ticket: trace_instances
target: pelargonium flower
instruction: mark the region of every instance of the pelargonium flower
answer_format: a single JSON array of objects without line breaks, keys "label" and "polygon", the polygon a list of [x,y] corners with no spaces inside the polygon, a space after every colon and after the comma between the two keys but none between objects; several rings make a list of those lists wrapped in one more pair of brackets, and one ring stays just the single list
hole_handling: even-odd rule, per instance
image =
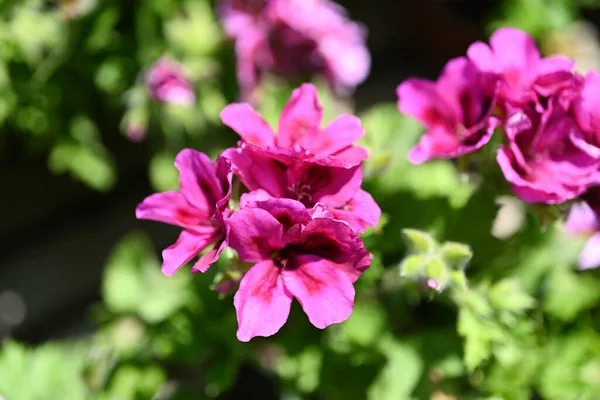
[{"label": "pelargonium flower", "polygon": [[175,244],[162,251],[163,261],[162,272],[169,277],[185,264],[190,261],[211,245],[214,247],[200,257],[193,267],[193,271],[205,272],[219,257],[221,252],[227,245],[227,227],[223,219],[230,214],[228,205],[231,194],[232,175],[230,161],[224,157],[219,157],[213,164],[207,155],[191,149],[184,149],[176,157],[175,164],[180,174],[180,190],[154,194],[146,198],[136,209],[136,218],[158,221],[184,228]]},{"label": "pelargonium flower", "polygon": [[320,129],[322,110],[314,86],[306,84],[296,89],[282,112],[277,136],[267,123],[247,104],[234,104],[225,108],[221,114],[223,122],[239,133],[243,140],[239,148],[227,150],[226,155],[231,158],[233,171],[250,191],[262,190],[266,195],[275,198],[291,198],[299,201],[309,208],[320,202],[330,208],[337,218],[348,222],[356,231],[363,232],[366,226],[375,226],[382,212],[369,194],[361,190],[362,170],[360,163],[366,156],[365,150],[351,144],[365,134],[358,118],[348,115],[340,116],[324,129]]},{"label": "pelargonium flower", "polygon": [[195,100],[195,96],[192,85],[186,75],[184,66],[169,58],[163,56],[156,61],[150,68],[146,76],[146,87],[153,100],[180,105],[191,105]]},{"label": "pelargonium flower", "polygon": [[489,142],[495,129],[501,121],[491,115],[495,102],[495,93],[488,94],[484,90],[484,77],[474,64],[465,57],[460,57],[448,61],[437,82],[416,78],[408,79],[397,87],[398,105],[401,112],[413,117],[424,123],[428,129],[418,145],[412,149],[409,155],[409,160],[417,165],[433,158],[452,158],[473,152]]},{"label": "pelargonium flower", "polygon": [[324,76],[333,88],[342,92],[351,90],[365,79],[370,69],[370,55],[365,45],[366,32],[363,27],[349,20],[343,8],[329,0],[222,0],[217,6],[227,35],[235,41],[237,60],[237,74],[243,97],[248,98],[255,88],[262,74],[266,72],[273,73],[288,78],[302,78],[316,74]]},{"label": "pelargonium flower", "polygon": [[541,76],[560,71],[571,71],[573,67],[573,61],[564,56],[558,55],[542,58],[534,40],[524,31],[509,27],[497,29],[490,39],[490,45],[480,42],[473,43],[467,51],[468,58],[473,62],[480,71],[494,76],[498,82],[500,99],[515,104],[524,104],[530,101],[535,101],[534,83]]},{"label": "pelargonium flower", "polygon": [[600,217],[598,211],[593,209],[590,205],[584,202],[573,204],[565,225],[566,230],[570,233],[576,235],[590,235],[590,237],[584,246],[579,256],[578,265],[580,269],[590,269],[600,267]]},{"label": "pelargonium flower", "polygon": [[248,103],[236,103],[225,106],[220,115],[223,123],[233,129],[246,143],[264,148],[287,148],[297,151],[286,154],[300,154],[304,157],[325,158],[330,156],[344,161],[345,165],[352,166],[358,164],[367,157],[366,151],[361,147],[352,144],[363,137],[365,133],[360,121],[356,116],[344,114],[338,117],[322,130],[321,126],[323,117],[322,106],[315,86],[311,84],[304,84],[294,90],[289,100],[282,111],[279,121],[277,134],[272,128]]},{"label": "pelargonium flower", "polygon": [[357,234],[344,223],[334,220],[327,209],[319,204],[308,211],[302,203],[289,199],[272,199],[264,201],[250,201],[227,220],[230,230],[229,245],[237,251],[241,259],[254,264],[242,279],[234,300],[239,325],[237,336],[240,341],[248,341],[256,336],[269,336],[275,334],[287,320],[293,298],[297,299],[313,325],[321,329],[347,319],[352,312],[355,293],[353,284],[370,264],[370,256]]},{"label": "pelargonium flower", "polygon": [[511,184],[516,194],[528,203],[561,203],[575,198],[582,194],[591,186],[600,182],[600,149],[595,141],[579,128],[575,121],[557,98],[551,98],[546,109],[541,115],[531,108],[509,108],[504,126],[507,144],[500,147],[497,156],[497,160],[505,177]]}]

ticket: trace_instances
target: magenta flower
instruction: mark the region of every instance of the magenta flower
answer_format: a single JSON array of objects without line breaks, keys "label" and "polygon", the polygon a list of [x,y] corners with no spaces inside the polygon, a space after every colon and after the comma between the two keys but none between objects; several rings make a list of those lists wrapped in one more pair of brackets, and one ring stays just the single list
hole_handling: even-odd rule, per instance
[{"label": "magenta flower", "polygon": [[195,100],[195,96],[192,85],[186,76],[184,66],[166,57],[160,57],[150,68],[146,76],[146,86],[149,93],[152,98],[157,101],[181,105],[189,105],[193,104]]},{"label": "magenta flower", "polygon": [[592,134],[596,139],[596,141],[600,143],[600,75],[597,73],[592,71],[585,77],[579,97],[574,102],[573,107],[575,119],[583,130]]},{"label": "magenta flower", "polygon": [[559,71],[571,71],[574,63],[564,56],[553,56],[542,58],[534,41],[526,32],[510,27],[505,27],[496,30],[490,39],[490,46],[481,42],[476,42],[471,45],[467,52],[469,58],[477,67],[481,71],[493,75],[499,83],[499,95],[501,100],[510,102],[514,104],[522,104],[535,100],[534,83],[540,76]]},{"label": "magenta flower", "polygon": [[578,264],[579,269],[590,269],[600,267],[600,223],[599,214],[595,211],[586,203],[575,203],[572,207],[565,225],[566,230],[570,233],[576,235],[590,235],[590,237],[579,255]]},{"label": "magenta flower", "polygon": [[224,219],[230,212],[228,205],[231,194],[231,186],[232,174],[229,159],[220,156],[215,163],[211,163],[210,159],[204,154],[191,149],[184,149],[176,156],[175,165],[180,173],[180,190],[154,194],[146,198],[136,209],[136,217],[140,219],[148,219],[178,226],[184,229],[175,244],[164,250],[162,272],[169,277],[213,243],[213,248],[199,258],[192,270],[204,272],[219,258],[221,252],[227,245],[227,231]]},{"label": "magenta flower", "polygon": [[290,79],[303,78],[316,74],[324,76],[333,88],[342,92],[350,91],[367,77],[370,67],[370,55],[365,45],[366,32],[363,27],[349,20],[344,9],[338,5],[328,0],[221,0],[218,9],[226,34],[235,41],[237,60],[237,74],[243,97],[249,98],[263,73],[273,73]]},{"label": "magenta flower", "polygon": [[347,319],[352,312],[355,294],[353,283],[370,264],[370,255],[357,235],[346,224],[333,220],[326,208],[318,204],[311,210],[307,210],[303,204],[290,199],[273,199],[265,201],[251,202],[227,219],[230,230],[230,244],[244,261],[255,263],[242,279],[234,300],[238,322],[237,339],[246,342],[256,336],[269,336],[275,334],[287,321],[293,297],[297,299],[313,325],[321,329]]},{"label": "magenta flower", "polygon": [[221,114],[223,122],[239,133],[243,140],[238,149],[230,149],[226,154],[231,159],[233,171],[250,191],[261,190],[272,198],[290,198],[299,201],[309,209],[319,202],[329,207],[338,219],[346,221],[357,231],[363,232],[366,226],[375,226],[382,212],[369,194],[360,190],[362,180],[362,169],[360,163],[367,155],[364,149],[352,144],[365,134],[358,118],[348,115],[341,115],[325,128],[321,130],[322,110],[314,85],[306,84],[295,90],[281,114],[277,136],[267,123],[247,104],[233,104],[226,107]]},{"label": "magenta flower", "polygon": [[575,198],[584,193],[590,186],[600,182],[600,150],[595,141],[591,140],[588,135],[581,131],[573,119],[564,108],[558,98],[551,98],[548,104],[547,110],[540,114],[531,109],[509,108],[506,121],[504,125],[507,144],[500,148],[497,155],[497,160],[505,177],[511,183],[515,193],[525,201],[532,203],[561,203]]},{"label": "magenta flower", "polygon": [[283,110],[280,117],[277,134],[249,104],[243,103],[236,103],[226,106],[221,113],[222,122],[239,134],[246,143],[264,148],[285,148],[299,150],[285,153],[290,154],[300,154],[304,157],[324,158],[331,157],[342,160],[349,166],[357,165],[368,156],[363,147],[353,146],[353,143],[363,137],[365,133],[360,121],[357,117],[345,114],[338,117],[325,128],[321,128],[323,116],[322,106],[314,84],[304,84],[295,89]]},{"label": "magenta flower", "polygon": [[474,64],[463,56],[449,61],[442,72],[437,82],[416,78],[410,78],[397,87],[397,93],[399,98],[398,105],[400,111],[417,119],[425,124],[428,129],[418,145],[411,150],[409,158],[412,163],[419,164],[433,158],[452,158],[473,152],[485,145],[491,138],[495,128],[499,125],[499,120],[491,115],[495,102],[495,94],[485,94],[483,77]]}]

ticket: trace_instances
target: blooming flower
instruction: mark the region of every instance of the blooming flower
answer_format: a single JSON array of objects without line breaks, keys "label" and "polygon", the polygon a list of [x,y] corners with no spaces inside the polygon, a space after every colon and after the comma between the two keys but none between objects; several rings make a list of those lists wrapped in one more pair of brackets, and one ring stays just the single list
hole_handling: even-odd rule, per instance
[{"label": "blooming flower", "polygon": [[353,283],[370,264],[370,256],[359,237],[346,224],[336,221],[325,207],[319,204],[308,211],[302,203],[289,199],[272,199],[264,201],[251,201],[229,218],[230,236],[229,242],[244,261],[255,263],[242,279],[234,300],[239,327],[237,334],[239,340],[247,341],[256,336],[269,336],[275,334],[287,320],[293,298],[297,299],[313,325],[322,329],[331,324],[346,320],[352,312],[355,294]]},{"label": "blooming flower", "polygon": [[380,210],[370,195],[360,189],[362,181],[362,169],[359,162],[367,156],[365,150],[351,144],[365,134],[359,119],[349,115],[340,116],[324,129],[320,128],[322,117],[322,109],[314,86],[306,84],[295,90],[281,114],[277,136],[267,123],[247,104],[234,104],[225,108],[221,114],[223,122],[239,133],[243,140],[239,148],[229,150],[226,155],[231,158],[233,171],[250,191],[262,190],[269,196],[275,198],[291,198],[299,201],[309,208],[320,202],[331,208],[337,218],[347,221],[356,230],[362,232],[366,226],[375,226],[381,214]]},{"label": "blooming flower", "polygon": [[417,165],[433,158],[452,158],[473,152],[489,142],[495,129],[499,124],[499,120],[491,115],[495,102],[494,94],[485,94],[483,76],[473,63],[463,56],[449,61],[442,72],[437,82],[433,82],[418,78],[410,78],[397,87],[398,105],[400,111],[417,119],[425,124],[428,129],[427,133],[422,137],[419,144],[410,151],[409,160]]},{"label": "blooming flower", "polygon": [[226,106],[221,113],[222,122],[237,132],[246,143],[264,148],[277,148],[300,149],[294,153],[305,157],[310,155],[320,159],[331,156],[344,161],[346,165],[351,166],[358,164],[368,156],[363,147],[353,146],[353,143],[363,137],[365,133],[360,121],[357,117],[345,114],[338,117],[322,130],[321,127],[323,116],[322,106],[314,84],[304,84],[294,90],[289,100],[282,111],[279,121],[277,134],[249,104],[243,103],[236,103]]},{"label": "blooming flower", "polygon": [[146,76],[146,86],[149,93],[154,100],[173,104],[184,105],[191,105],[195,100],[195,96],[192,85],[186,76],[185,71],[183,66],[175,61],[165,57],[160,57],[150,68]]},{"label": "blooming flower", "polygon": [[213,248],[199,258],[192,270],[204,272],[219,258],[221,252],[227,245],[227,232],[224,218],[230,213],[228,205],[231,194],[231,183],[232,175],[229,160],[220,156],[215,163],[211,163],[210,159],[204,154],[191,149],[184,149],[176,156],[175,165],[180,173],[180,190],[154,194],[146,198],[136,209],[136,218],[147,219],[179,226],[184,229],[175,244],[164,250],[162,254],[164,262],[162,268],[163,273],[168,276],[172,275],[182,266],[198,255],[212,244]]},{"label": "blooming flower", "polygon": [[565,225],[566,230],[570,233],[577,235],[582,234],[587,235],[591,235],[581,252],[578,261],[578,265],[580,269],[590,269],[600,267],[600,221],[598,212],[592,209],[589,204],[582,202],[573,205]]},{"label": "blooming flower", "polygon": [[523,104],[535,98],[535,94],[533,90],[533,84],[539,76],[559,71],[571,71],[574,63],[566,57],[558,55],[542,58],[534,41],[526,32],[510,27],[505,27],[496,30],[490,39],[490,45],[480,42],[473,43],[467,50],[467,55],[480,71],[494,75],[499,82],[499,96],[504,101],[508,101],[514,104]]},{"label": "blooming flower", "polygon": [[506,179],[511,183],[516,194],[528,203],[561,203],[575,198],[582,194],[592,185],[600,182],[600,150],[595,143],[587,138],[557,99],[551,99],[545,112],[540,115],[533,110],[516,108],[510,111],[504,125],[507,144],[500,147],[496,158]]},{"label": "blooming flower", "polygon": [[351,90],[365,79],[370,69],[370,55],[365,45],[365,28],[349,20],[344,9],[338,5],[328,0],[222,0],[218,8],[226,34],[235,41],[237,60],[237,74],[243,97],[248,98],[256,86],[262,74],[266,72],[274,73],[287,78],[301,78],[318,73],[325,77],[333,88],[342,92]]}]

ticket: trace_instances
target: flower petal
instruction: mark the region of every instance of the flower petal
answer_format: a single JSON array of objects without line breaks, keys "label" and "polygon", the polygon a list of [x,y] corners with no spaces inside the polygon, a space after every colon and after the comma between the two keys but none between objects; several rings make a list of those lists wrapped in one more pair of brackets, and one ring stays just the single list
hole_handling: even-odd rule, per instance
[{"label": "flower petal", "polygon": [[348,203],[347,205],[340,209],[334,209],[333,211],[335,218],[346,222],[350,225],[352,229],[359,233],[363,233],[366,226],[372,227],[376,226],[381,216],[381,210],[375,201],[369,193],[361,189],[354,196]]},{"label": "flower petal", "polygon": [[572,234],[589,234],[597,231],[600,226],[597,215],[587,203],[583,202],[573,204],[566,222],[565,223],[565,229]]},{"label": "flower petal", "polygon": [[361,125],[360,119],[351,115],[341,115],[330,123],[325,129],[312,135],[308,135],[302,138],[298,143],[319,157],[333,155],[347,148],[364,136],[365,132]]},{"label": "flower petal", "polygon": [[162,251],[163,260],[162,271],[166,276],[171,276],[180,268],[195,257],[214,241],[216,240],[215,232],[214,230],[209,234],[198,234],[185,230],[180,235],[176,243]]},{"label": "flower petal", "polygon": [[248,262],[258,262],[270,258],[273,251],[283,248],[283,226],[277,219],[268,212],[262,209],[247,207],[233,213],[227,220],[230,231],[229,238],[229,244],[233,249],[237,251],[242,260]]},{"label": "flower petal", "polygon": [[447,104],[437,91],[436,84],[430,81],[418,78],[411,78],[406,80],[397,87],[398,103],[398,107],[401,112],[410,116],[420,121],[429,127],[440,125],[449,126],[454,126],[456,117],[453,113],[454,109]]},{"label": "flower petal", "polygon": [[299,255],[294,260],[296,267],[292,270],[282,270],[281,274],[286,287],[300,303],[312,324],[316,327],[322,329],[332,324],[341,322],[347,319],[353,311],[355,291],[350,278],[333,263],[315,255]]},{"label": "flower petal", "polygon": [[209,267],[218,260],[222,252],[228,245],[228,240],[222,240],[219,242],[215,243],[214,247],[200,257],[197,261],[192,268],[192,272],[197,272],[199,271],[203,273],[208,271]]},{"label": "flower petal", "polygon": [[277,141],[278,146],[283,147],[291,147],[302,139],[306,135],[315,135],[319,130],[322,120],[322,108],[315,86],[311,84],[304,84],[294,90],[288,102],[282,111],[279,123]]},{"label": "flower petal", "polygon": [[285,323],[289,315],[292,299],[292,295],[286,290],[278,269],[270,259],[256,264],[248,271],[242,279],[238,290],[234,297],[234,305],[236,309],[238,324],[237,338],[241,341],[247,342],[256,336],[270,336],[278,332]]},{"label": "flower petal", "polygon": [[285,197],[286,191],[286,183],[285,170],[283,164],[254,150],[251,146],[241,149],[237,149],[228,153],[231,158],[232,168],[235,173],[249,190],[254,190],[263,189],[270,195],[274,197]]},{"label": "flower petal", "polygon": [[579,265],[579,269],[583,270],[596,268],[600,266],[600,232],[593,235],[586,243],[583,249],[580,254],[578,263]]},{"label": "flower petal", "polygon": [[216,176],[215,169],[210,159],[206,154],[190,149],[183,149],[177,156],[175,160],[175,165],[180,173],[180,185],[181,191],[189,202],[196,208],[201,211],[203,215],[212,216],[217,206],[217,202],[224,197],[220,183]]},{"label": "flower petal", "polygon": [[203,213],[191,205],[186,199],[180,191],[170,191],[169,192],[157,193],[149,196],[140,203],[136,209],[136,218],[156,221],[178,226],[189,229],[200,230],[204,230],[203,226],[210,225],[210,216]]},{"label": "flower petal", "polygon": [[274,198],[263,201],[256,202],[255,207],[265,210],[279,221],[286,230],[297,223],[307,224],[311,217],[310,213],[303,204],[295,200],[278,198]]},{"label": "flower petal", "polygon": [[275,136],[272,128],[249,104],[243,103],[235,103],[227,106],[221,111],[220,116],[223,123],[232,129],[242,137],[246,142],[261,146],[274,146],[274,140]]}]

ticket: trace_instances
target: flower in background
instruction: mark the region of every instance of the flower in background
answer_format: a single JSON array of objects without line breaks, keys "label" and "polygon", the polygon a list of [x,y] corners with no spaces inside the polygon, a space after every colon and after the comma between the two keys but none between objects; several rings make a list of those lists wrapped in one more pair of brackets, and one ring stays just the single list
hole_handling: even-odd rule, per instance
[{"label": "flower in background", "polygon": [[573,67],[573,61],[561,55],[542,58],[534,40],[524,31],[509,27],[497,29],[490,39],[490,45],[480,42],[473,43],[467,50],[468,57],[477,67],[482,72],[493,75],[499,82],[499,94],[502,101],[506,101],[516,104],[522,104],[535,99],[534,83],[540,76],[559,71],[571,71]]},{"label": "flower in background", "polygon": [[573,205],[565,225],[566,230],[570,233],[576,235],[591,235],[581,252],[579,256],[578,265],[580,269],[590,269],[600,267],[600,221],[598,211],[593,209],[588,203],[581,202]]},{"label": "flower in background", "polygon": [[326,78],[333,89],[344,94],[350,92],[367,77],[370,69],[370,55],[365,45],[366,31],[364,27],[348,19],[345,9],[330,0],[223,0],[217,5],[226,33],[235,43],[237,59],[237,75],[243,98],[250,98],[263,73],[273,73],[288,79],[305,78],[314,75],[320,75]]},{"label": "flower in background", "polygon": [[215,163],[211,163],[210,159],[204,154],[191,149],[184,149],[176,156],[175,165],[180,173],[180,190],[154,194],[146,198],[136,209],[136,218],[158,221],[178,226],[184,229],[175,244],[164,250],[162,272],[168,276],[173,275],[176,271],[211,245],[214,245],[212,249],[200,257],[193,267],[193,271],[205,272],[219,257],[221,252],[227,245],[227,230],[224,220],[230,213],[228,206],[231,193],[231,185],[232,175],[229,160],[220,156]]},{"label": "flower in background", "polygon": [[319,204],[309,210],[301,203],[288,199],[272,199],[264,201],[251,201],[227,220],[230,230],[230,244],[244,261],[255,263],[242,279],[234,300],[239,326],[237,335],[239,340],[247,341],[256,336],[269,336],[275,334],[287,320],[293,298],[297,299],[313,325],[321,329],[348,319],[353,309],[355,292],[353,284],[370,264],[370,255],[357,235],[344,223],[334,220],[326,208]]},{"label": "flower in background", "polygon": [[223,122],[237,132],[243,139],[239,148],[229,150],[226,155],[231,158],[233,171],[250,191],[260,191],[262,197],[291,198],[310,208],[319,203],[326,205],[336,217],[349,223],[356,231],[363,232],[366,226],[375,226],[381,214],[379,207],[368,193],[360,189],[362,181],[362,168],[360,163],[367,155],[365,149],[352,145],[365,134],[359,119],[349,115],[342,115],[321,130],[322,110],[314,85],[305,84],[294,91],[289,101],[282,111],[277,134],[248,104],[233,104],[225,108],[221,114]]},{"label": "flower in background", "polygon": [[163,56],[156,61],[150,68],[146,76],[146,86],[151,98],[157,101],[180,105],[189,105],[193,104],[195,100],[195,96],[192,84],[187,77],[184,66],[177,62],[165,56]]},{"label": "flower in background", "polygon": [[467,57],[460,57],[451,60],[447,63],[437,82],[416,78],[410,78],[397,87],[398,105],[400,111],[419,120],[425,124],[428,130],[421,139],[419,144],[410,151],[409,160],[418,165],[432,158],[453,158],[476,151],[489,142],[496,127],[500,124],[499,120],[491,115],[495,102],[495,93],[486,94],[484,90],[484,76]]}]

